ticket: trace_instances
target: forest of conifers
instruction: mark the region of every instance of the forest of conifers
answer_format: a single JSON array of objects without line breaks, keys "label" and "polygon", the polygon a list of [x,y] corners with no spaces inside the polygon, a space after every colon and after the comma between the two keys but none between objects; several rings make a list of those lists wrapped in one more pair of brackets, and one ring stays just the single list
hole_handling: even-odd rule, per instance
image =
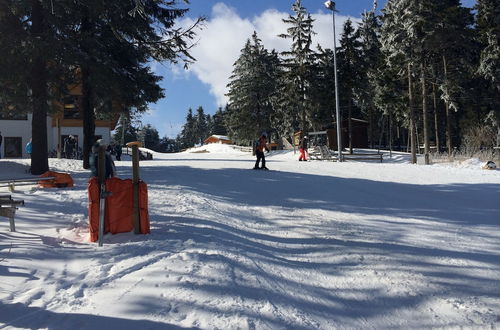
[{"label": "forest of conifers", "polygon": [[[451,153],[468,148],[469,151],[498,146],[498,129],[500,109],[500,2],[493,0],[478,0],[474,8],[462,7],[459,0],[389,0],[378,16],[376,9],[363,13],[361,22],[346,21],[337,46],[337,62],[339,101],[342,122],[349,122],[351,117],[368,121],[368,140],[370,146],[387,145],[414,151],[421,145],[427,154],[431,149]],[[224,110],[219,109],[218,116],[224,118],[224,129],[217,131],[206,130],[210,123],[199,124],[206,119],[189,111],[186,124],[178,139],[185,147],[201,142],[201,138],[209,133],[220,134],[227,133],[232,139],[244,143],[254,140],[261,132],[270,132],[274,138],[289,138],[297,131],[307,132],[321,130],[335,122],[335,92],[333,51],[313,44],[314,22],[306,8],[297,0],[292,7],[294,13],[284,20],[288,27],[280,36],[292,40],[291,50],[281,53],[266,49],[256,33],[250,36],[234,66],[228,89],[229,102]]]},{"label": "forest of conifers", "polygon": [[[336,50],[338,83],[335,87],[333,50],[313,44],[314,20],[300,0],[293,2],[292,13],[284,21],[287,27],[280,36],[291,41],[290,49],[281,53],[266,49],[257,34],[250,35],[234,65],[228,88],[228,104],[212,116],[206,115],[201,105],[195,112],[189,110],[183,130],[173,142],[176,150],[199,143],[210,134],[228,135],[237,143],[248,144],[263,132],[269,133],[272,140],[289,139],[296,131],[309,132],[330,127],[337,120],[335,90],[338,89],[341,121],[349,123],[352,117],[368,122],[368,142],[371,147],[390,146],[414,152],[422,146],[425,153],[435,150],[446,153],[498,148],[500,106],[500,0],[477,0],[474,8],[462,7],[460,0],[388,0],[383,8],[365,12],[359,22],[347,20],[341,31]],[[190,54],[196,27],[202,19],[184,29],[174,28],[174,22],[186,13],[188,9],[178,9],[176,1],[131,1],[127,6],[120,0],[51,1],[21,0],[0,3],[0,110],[33,113],[32,134],[33,142],[32,173],[39,174],[48,171],[47,128],[45,124],[52,105],[70,85],[79,84],[82,89],[80,103],[84,121],[83,166],[88,168],[88,158],[95,131],[95,118],[111,112],[117,103],[126,118],[140,113],[164,96],[159,77],[150,68],[151,61],[191,64],[195,60]]]}]

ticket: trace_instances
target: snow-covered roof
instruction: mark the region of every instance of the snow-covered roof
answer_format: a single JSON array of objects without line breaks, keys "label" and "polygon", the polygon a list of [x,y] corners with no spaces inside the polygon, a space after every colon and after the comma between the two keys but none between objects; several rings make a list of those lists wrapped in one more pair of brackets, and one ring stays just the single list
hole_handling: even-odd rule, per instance
[{"label": "snow-covered roof", "polygon": [[211,136],[216,138],[220,140],[230,140],[230,138],[226,136],[220,135],[211,135]]}]

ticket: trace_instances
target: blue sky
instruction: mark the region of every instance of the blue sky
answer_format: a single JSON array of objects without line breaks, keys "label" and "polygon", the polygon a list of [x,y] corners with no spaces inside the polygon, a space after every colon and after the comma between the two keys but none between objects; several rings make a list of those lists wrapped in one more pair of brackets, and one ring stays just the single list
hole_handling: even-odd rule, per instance
[{"label": "blue sky", "polygon": [[[232,65],[239,55],[246,41],[255,29],[266,48],[281,51],[289,48],[288,41],[278,38],[277,34],[285,33],[286,26],[280,20],[292,14],[291,6],[295,0],[190,0],[188,16],[179,21],[179,26],[187,26],[200,16],[205,16],[207,20],[202,30],[198,32],[197,43],[191,53],[198,61],[185,71],[182,67],[156,63],[152,65],[154,71],[165,78],[161,84],[165,89],[166,97],[155,104],[150,104],[150,111],[142,116],[142,124],[150,124],[159,131],[160,137],[167,136],[173,138],[180,132],[189,108],[195,111],[201,105],[206,113],[213,114],[220,106],[224,106],[227,100],[224,95],[227,91],[225,87],[232,69]],[[314,26],[316,34],[315,44],[320,44],[326,48],[333,48],[332,18],[330,11],[324,8],[324,0],[302,0],[303,5],[316,19]],[[348,17],[354,20],[359,20],[364,10],[370,10],[373,6],[373,0],[341,0],[336,2],[338,12],[336,16],[337,36],[341,31],[342,25]],[[386,0],[378,0],[379,11],[385,4]],[[463,0],[464,5],[472,6],[474,0]]]}]

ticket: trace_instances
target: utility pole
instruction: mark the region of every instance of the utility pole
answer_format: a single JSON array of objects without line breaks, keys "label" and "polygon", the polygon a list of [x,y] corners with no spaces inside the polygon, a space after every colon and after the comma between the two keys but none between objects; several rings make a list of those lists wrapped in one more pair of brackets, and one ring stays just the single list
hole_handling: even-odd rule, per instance
[{"label": "utility pole", "polygon": [[334,67],[335,89],[336,111],[337,149],[338,149],[338,157],[337,161],[341,162],[343,161],[342,156],[342,152],[341,129],[341,122],[339,102],[338,87],[337,67],[336,50],[336,34],[335,19],[336,5],[334,1],[329,0],[324,3],[325,7],[331,10],[332,12],[333,27],[334,47],[333,51],[334,57]]}]

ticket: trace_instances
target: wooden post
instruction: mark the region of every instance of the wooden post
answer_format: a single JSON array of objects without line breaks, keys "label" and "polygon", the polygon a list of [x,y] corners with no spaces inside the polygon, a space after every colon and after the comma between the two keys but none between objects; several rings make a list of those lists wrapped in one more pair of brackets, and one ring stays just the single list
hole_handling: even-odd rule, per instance
[{"label": "wooden post", "polygon": [[60,118],[56,118],[57,134],[57,158],[60,159],[62,158],[62,148],[61,133]]},{"label": "wooden post", "polygon": [[10,230],[11,232],[15,232],[15,223],[14,219],[15,213],[16,208],[11,206],[7,206],[9,207],[0,207],[0,216],[9,218]]},{"label": "wooden post", "polygon": [[132,147],[132,154],[133,176],[133,214],[134,234],[141,234],[140,223],[139,195],[139,148],[140,142],[131,142],[127,143],[127,147]]},{"label": "wooden post", "polygon": [[98,245],[103,247],[103,239],[105,223],[105,191],[106,169],[106,155],[104,146],[100,146],[98,152],[98,178],[100,190],[99,191],[99,220]]}]

